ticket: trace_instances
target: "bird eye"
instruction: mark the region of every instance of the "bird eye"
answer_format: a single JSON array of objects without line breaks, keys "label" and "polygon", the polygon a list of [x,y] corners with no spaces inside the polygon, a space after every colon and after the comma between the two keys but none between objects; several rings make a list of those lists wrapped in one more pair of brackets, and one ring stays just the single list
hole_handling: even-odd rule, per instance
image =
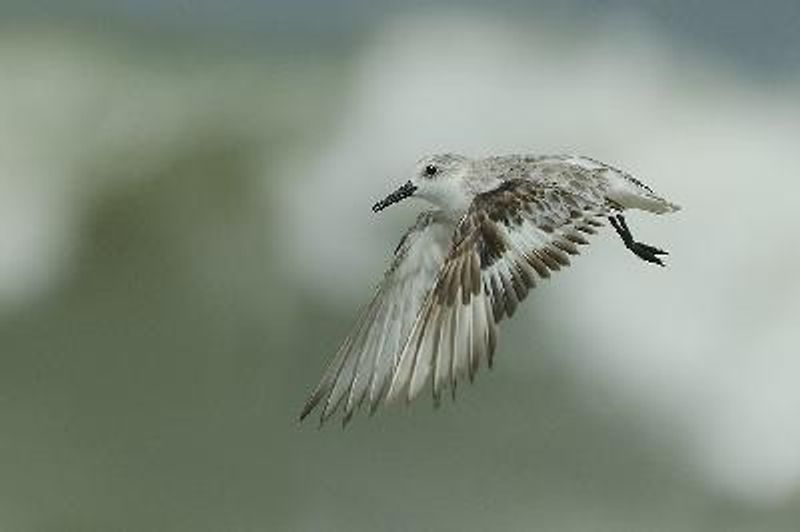
[{"label": "bird eye", "polygon": [[437,167],[433,165],[427,165],[425,168],[425,173],[427,176],[431,176],[435,175],[438,171]]}]

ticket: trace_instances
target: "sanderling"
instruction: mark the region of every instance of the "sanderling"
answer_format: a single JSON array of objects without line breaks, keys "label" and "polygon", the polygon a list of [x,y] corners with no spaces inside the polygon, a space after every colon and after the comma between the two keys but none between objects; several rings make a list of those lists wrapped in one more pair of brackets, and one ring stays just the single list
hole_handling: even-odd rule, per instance
[{"label": "sanderling", "polygon": [[459,380],[473,379],[483,360],[491,368],[497,340],[497,324],[512,313],[538,281],[570,264],[569,255],[578,255],[578,247],[608,219],[627,248],[643,260],[663,266],[663,250],[634,240],[622,212],[631,208],[661,214],[677,211],[680,207],[656,195],[650,187],[617,168],[587,157],[510,155],[476,159],[448,153],[421,158],[411,179],[373,206],[375,213],[409,197],[423,198],[437,208],[422,213],[397,246],[393,259],[371,302],[367,305],[303,409],[301,420],[321,404],[320,424],[342,407],[344,424],[365,401],[373,413],[380,402],[416,398],[430,377],[435,404],[447,389],[454,395]]}]

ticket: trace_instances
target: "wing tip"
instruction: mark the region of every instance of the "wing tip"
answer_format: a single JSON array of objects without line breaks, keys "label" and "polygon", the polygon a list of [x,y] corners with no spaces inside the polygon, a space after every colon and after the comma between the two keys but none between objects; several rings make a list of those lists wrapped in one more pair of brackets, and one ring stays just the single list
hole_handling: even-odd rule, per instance
[{"label": "wing tip", "polygon": [[309,398],[306,402],[301,411],[298,417],[298,422],[302,422],[315,410],[318,405],[324,394],[321,389],[317,389]]}]

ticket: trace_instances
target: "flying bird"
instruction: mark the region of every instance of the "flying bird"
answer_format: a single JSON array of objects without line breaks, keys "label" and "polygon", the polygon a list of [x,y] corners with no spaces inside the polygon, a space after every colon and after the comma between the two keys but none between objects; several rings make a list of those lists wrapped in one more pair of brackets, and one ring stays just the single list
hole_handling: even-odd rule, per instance
[{"label": "flying bird", "polygon": [[421,158],[409,180],[371,208],[376,213],[407,198],[422,198],[435,208],[421,213],[397,245],[392,260],[370,303],[364,308],[353,329],[327,367],[322,378],[301,412],[301,421],[319,406],[321,424],[341,409],[345,425],[359,407],[367,404],[371,413],[383,402],[414,399],[430,380],[435,405],[447,390],[454,396],[458,382],[472,380],[483,363],[491,368],[496,347],[499,321],[512,316],[520,302],[543,279],[569,265],[571,259],[607,219],[628,249],[644,261],[663,266],[664,250],[635,240],[622,213],[632,208],[662,215],[679,210],[678,206],[655,194],[651,188],[622,170],[588,157],[564,155],[548,156],[507,155],[476,159],[454,154],[440,154]]}]

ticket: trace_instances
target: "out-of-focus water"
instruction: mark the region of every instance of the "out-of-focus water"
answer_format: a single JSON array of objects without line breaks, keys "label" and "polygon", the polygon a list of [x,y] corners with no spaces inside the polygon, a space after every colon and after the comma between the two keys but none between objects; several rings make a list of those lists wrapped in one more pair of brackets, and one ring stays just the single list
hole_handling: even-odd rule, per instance
[{"label": "out-of-focus water", "polygon": [[[592,25],[570,23],[563,13],[420,10],[380,18],[340,40],[243,47],[174,37],[161,42],[50,23],[5,27],[0,36],[0,332],[4,348],[0,363],[0,528],[12,530],[503,530],[792,530],[800,515],[800,393],[796,384],[800,282],[792,275],[800,216],[796,211],[800,80],[789,72],[765,74],[678,38],[620,7]],[[368,206],[402,181],[420,154],[455,150],[466,154],[578,152],[624,167],[685,208],[673,217],[630,216],[637,237],[670,250],[669,268],[659,270],[633,258],[610,233],[602,235],[569,269],[535,291],[515,319],[504,324],[496,368],[436,412],[424,396],[408,410],[388,409],[371,419],[360,415],[346,431],[296,424],[299,408],[377,280],[396,241],[421,205],[405,205],[376,218]]]}]

